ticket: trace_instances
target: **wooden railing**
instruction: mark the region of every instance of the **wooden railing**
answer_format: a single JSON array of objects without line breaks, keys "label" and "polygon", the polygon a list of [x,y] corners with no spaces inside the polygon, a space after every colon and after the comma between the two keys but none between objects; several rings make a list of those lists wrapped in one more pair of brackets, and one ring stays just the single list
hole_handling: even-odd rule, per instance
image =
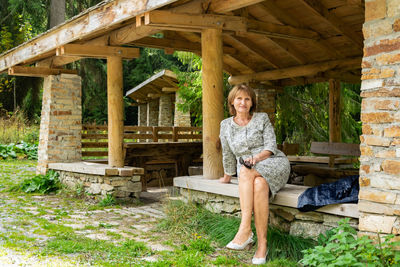
[{"label": "wooden railing", "polygon": [[[135,142],[173,142],[184,141],[188,142],[195,141],[202,141],[202,127],[173,127],[145,126],[124,126],[124,143]],[[108,145],[108,130],[107,125],[83,125],[82,132],[82,157],[106,157],[108,153],[107,151]]]}]

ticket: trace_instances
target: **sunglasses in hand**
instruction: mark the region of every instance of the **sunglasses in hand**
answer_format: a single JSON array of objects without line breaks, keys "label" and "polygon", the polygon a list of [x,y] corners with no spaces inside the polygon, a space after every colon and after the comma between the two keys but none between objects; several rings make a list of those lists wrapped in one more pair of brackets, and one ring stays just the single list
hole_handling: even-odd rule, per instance
[{"label": "sunglasses in hand", "polygon": [[254,165],[249,162],[245,161],[244,161],[242,157],[239,158],[239,163],[245,166],[246,168],[251,169],[253,166]]}]

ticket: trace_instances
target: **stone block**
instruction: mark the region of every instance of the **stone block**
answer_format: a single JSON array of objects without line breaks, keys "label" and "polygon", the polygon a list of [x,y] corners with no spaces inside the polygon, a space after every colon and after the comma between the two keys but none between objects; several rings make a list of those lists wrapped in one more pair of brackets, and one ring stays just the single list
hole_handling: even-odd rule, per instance
[{"label": "stone block", "polygon": [[[342,216],[331,215],[327,214],[323,214],[323,224],[330,227],[337,227],[340,220],[341,220],[345,218]],[[351,218],[349,222],[349,225],[356,229],[358,229],[358,219],[352,218]]]},{"label": "stone block", "polygon": [[87,193],[89,193],[95,195],[100,194],[101,192],[101,185],[97,183],[92,183],[94,184],[90,184],[89,188],[87,189]]},{"label": "stone block", "polygon": [[375,0],[371,1],[365,2],[365,20],[366,22],[374,20],[379,19],[385,18],[386,14],[386,0]]},{"label": "stone block", "polygon": [[388,234],[392,232],[392,228],[395,222],[397,217],[396,216],[376,215],[364,213],[360,213],[359,224],[359,228],[361,231],[386,233]]},{"label": "stone block", "polygon": [[[366,187],[370,185],[370,180],[369,178],[360,176],[359,183],[361,188],[362,187]],[[362,167],[365,167],[365,166],[364,164]],[[367,166],[366,167],[368,167],[369,170],[369,166]]]},{"label": "stone block", "polygon": [[295,219],[295,215],[300,212],[298,211],[298,209],[296,213],[292,212],[290,212],[286,209],[282,207],[283,208],[278,208],[280,207],[273,209],[270,208],[270,213],[272,213],[276,215],[274,216],[278,216],[289,222],[291,222]]},{"label": "stone block", "polygon": [[321,223],[312,222],[298,221],[294,221],[291,225],[289,234],[297,236],[303,236],[301,237],[308,238],[317,239],[320,234],[324,233],[328,230],[332,228]]},{"label": "stone block", "polygon": [[383,203],[394,204],[397,198],[397,194],[392,192],[388,192],[375,189],[372,189],[360,188],[359,197],[360,200],[368,200],[374,202]]},{"label": "stone block", "polygon": [[[364,47],[364,57],[367,57],[375,55],[382,53],[386,53],[395,51],[400,50],[400,37],[396,37],[398,38],[388,39],[383,39],[373,43],[373,45]],[[363,87],[362,85],[362,90],[364,90]],[[380,86],[375,87],[376,88]]]},{"label": "stone block", "polygon": [[396,151],[394,150],[382,150],[377,153],[374,155],[378,158],[395,158],[396,156]]},{"label": "stone block", "polygon": [[285,219],[273,212],[270,212],[269,219],[269,225],[270,225],[279,229],[282,231],[286,232],[290,232],[290,227],[291,225],[289,221]]},{"label": "stone block", "polygon": [[300,212],[294,216],[298,220],[306,221],[323,222],[323,217],[322,213],[312,212]]},{"label": "stone block", "polygon": [[[370,38],[374,38],[386,35],[392,33],[393,29],[392,28],[392,24],[390,20],[375,20],[377,21],[372,21],[364,23],[362,31],[363,31],[364,39],[366,40]],[[368,65],[366,66],[363,65],[362,67],[368,67]]]},{"label": "stone block", "polygon": [[400,173],[400,161],[398,160],[386,160],[382,163],[382,167],[383,171],[389,174],[399,175]]},{"label": "stone block", "polygon": [[376,124],[383,123],[389,123],[393,121],[393,116],[391,113],[387,112],[374,112],[372,113],[362,113],[361,116],[361,121],[364,123],[378,123]]},{"label": "stone block", "polygon": [[384,136],[387,137],[400,137],[400,126],[390,126],[384,129]]},{"label": "stone block", "polygon": [[386,0],[387,10],[387,17],[391,18],[392,17],[399,16],[400,14],[400,5],[398,1],[399,0]]},{"label": "stone block", "polygon": [[400,212],[400,205],[394,205],[379,203],[362,200],[359,200],[358,207],[360,212],[369,213],[379,214],[390,215],[398,215]]},{"label": "stone block", "polygon": [[109,192],[107,191],[111,191],[114,190],[114,186],[113,186],[106,184],[101,184],[101,190]]},{"label": "stone block", "polygon": [[376,62],[377,64],[382,66],[383,65],[399,64],[400,62],[400,54],[383,54],[376,57]]}]

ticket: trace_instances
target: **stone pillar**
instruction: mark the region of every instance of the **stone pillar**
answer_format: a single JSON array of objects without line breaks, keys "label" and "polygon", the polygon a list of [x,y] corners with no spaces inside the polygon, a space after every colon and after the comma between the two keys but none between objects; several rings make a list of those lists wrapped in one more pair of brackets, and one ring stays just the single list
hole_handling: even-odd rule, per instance
[{"label": "stone pillar", "polygon": [[375,238],[378,231],[384,234],[392,233],[396,235],[400,235],[400,114],[399,110],[400,104],[400,10],[399,1],[389,0],[373,0],[365,2],[365,22],[363,26],[364,40],[364,54],[362,62],[362,79],[361,90],[362,104],[361,117],[362,125],[360,168],[360,190],[358,207],[360,212],[359,225],[360,234],[372,234]]},{"label": "stone pillar", "polygon": [[174,122],[174,126],[190,127],[191,125],[190,112],[183,112],[179,110],[178,109],[178,104],[183,102],[183,100],[179,97],[179,93],[177,92],[175,95],[175,107]]},{"label": "stone pillar", "polygon": [[158,126],[172,126],[173,118],[173,111],[172,104],[171,95],[167,94],[168,95],[161,95],[160,99],[159,100],[159,109]]},{"label": "stone pillar", "polygon": [[147,105],[147,126],[158,126],[158,120],[159,114],[158,116],[159,110],[159,99],[155,99],[153,100],[148,102]]},{"label": "stone pillar", "polygon": [[256,88],[254,90],[256,94],[257,104],[257,112],[263,112],[267,113],[272,124],[273,126],[275,122],[276,102],[276,89]]},{"label": "stone pillar", "polygon": [[66,74],[45,77],[44,79],[42,106],[39,143],[38,152],[38,158],[37,173],[45,174],[48,168],[48,163],[59,162],[72,162],[81,160],[81,136],[82,126],[81,89],[81,77],[76,75]]},{"label": "stone pillar", "polygon": [[147,126],[147,104],[139,104],[138,107],[138,126]]}]

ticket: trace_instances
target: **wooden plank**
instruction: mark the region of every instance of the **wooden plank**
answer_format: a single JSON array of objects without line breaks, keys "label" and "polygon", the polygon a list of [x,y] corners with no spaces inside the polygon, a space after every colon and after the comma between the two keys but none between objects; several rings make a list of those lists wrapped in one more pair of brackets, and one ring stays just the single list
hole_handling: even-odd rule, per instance
[{"label": "wooden plank", "polygon": [[[288,158],[290,162],[297,163],[295,162],[306,163],[315,163],[328,164],[329,162],[329,157],[321,156],[296,156],[288,155],[287,158]],[[354,163],[358,161],[356,158],[345,158],[341,157],[339,158],[335,158],[335,164],[350,164]]]},{"label": "wooden plank", "polygon": [[353,175],[358,175],[360,170],[356,169],[347,169],[333,168],[326,166],[308,164],[301,165],[303,164],[297,164],[299,165],[295,165],[291,166],[292,171],[299,175],[303,175],[314,174],[321,177],[338,178],[340,178]]},{"label": "wooden plank", "polygon": [[228,80],[231,85],[234,85],[242,83],[246,83],[250,81],[256,81],[277,80],[287,78],[313,75],[317,73],[329,70],[335,68],[352,68],[357,69],[361,67],[361,58],[358,57],[346,59],[329,61],[325,62],[312,64],[281,69],[262,72],[243,75],[235,76],[231,76]]},{"label": "wooden plank", "polygon": [[96,163],[82,162],[75,162],[73,163],[49,163],[49,169],[65,171],[81,173],[88,174],[100,175],[105,176],[114,176],[118,175],[118,169],[109,167],[108,165]]},{"label": "wooden plank", "polygon": [[264,1],[262,0],[213,0],[208,3],[207,4],[207,9],[216,13],[224,13],[235,10],[262,2]]},{"label": "wooden plank", "polygon": [[355,144],[328,142],[312,142],[311,145],[310,152],[319,154],[336,155],[360,156],[361,154],[360,150],[360,146],[359,144]]},{"label": "wooden plank", "polygon": [[[297,28],[291,26],[285,25],[281,25],[262,21],[252,20],[248,20],[247,32],[255,33],[263,35],[270,37],[288,39],[293,39],[302,40],[307,39],[316,40],[320,38],[319,34],[313,31],[307,29]],[[239,31],[241,30],[236,30]]]},{"label": "wooden plank", "polygon": [[56,56],[74,56],[94,58],[99,58],[116,57],[114,56],[120,57],[124,59],[131,59],[140,57],[140,52],[139,48],[130,48],[115,46],[97,46],[93,45],[71,44],[68,44],[61,46],[56,49]]},{"label": "wooden plank", "polygon": [[245,20],[243,18],[236,16],[215,15],[211,14],[197,14],[177,13],[168,11],[155,10],[155,11],[145,12],[144,25],[154,26],[171,27],[177,30],[186,28],[189,29],[196,29],[198,30],[210,28],[218,28],[226,30],[235,31],[246,31],[247,27]]},{"label": "wooden plank", "polygon": [[[177,187],[194,190],[232,197],[239,198],[237,179],[232,179],[231,183],[227,184],[220,183],[218,180],[203,179],[205,178],[201,175],[195,176],[183,176],[174,178],[174,186]],[[305,186],[286,184],[277,194],[275,198],[271,204],[290,207],[297,209],[298,197],[309,187]],[[359,214],[357,204],[337,204],[333,205],[328,205],[315,211],[331,214],[339,215],[349,217],[358,218]]]},{"label": "wooden plank", "polygon": [[140,0],[136,1],[126,0],[117,0],[110,2],[106,2],[94,9],[90,9],[59,26],[52,29],[48,32],[44,33],[5,53],[0,58],[0,72],[23,62],[27,62],[47,52],[51,52],[55,53],[56,48],[61,46],[90,36],[109,27],[116,25],[133,18],[140,14],[177,1],[178,0]]},{"label": "wooden plank", "polygon": [[15,66],[8,69],[8,75],[16,76],[37,77],[45,77],[51,75],[58,75],[63,73],[66,74],[78,74],[77,70],[63,69],[52,68],[38,67],[31,67]]},{"label": "wooden plank", "polygon": [[108,156],[108,151],[82,151],[82,156],[85,157],[103,157]]},{"label": "wooden plank", "polygon": [[325,8],[321,2],[316,0],[298,0],[313,13],[326,22],[327,22],[337,31],[342,34],[360,50],[364,49],[363,48],[363,38],[357,33],[341,21],[343,20],[339,18],[332,12]]},{"label": "wooden plank", "polygon": [[82,143],[82,148],[107,148],[108,146],[108,142],[82,142],[81,145]]}]

